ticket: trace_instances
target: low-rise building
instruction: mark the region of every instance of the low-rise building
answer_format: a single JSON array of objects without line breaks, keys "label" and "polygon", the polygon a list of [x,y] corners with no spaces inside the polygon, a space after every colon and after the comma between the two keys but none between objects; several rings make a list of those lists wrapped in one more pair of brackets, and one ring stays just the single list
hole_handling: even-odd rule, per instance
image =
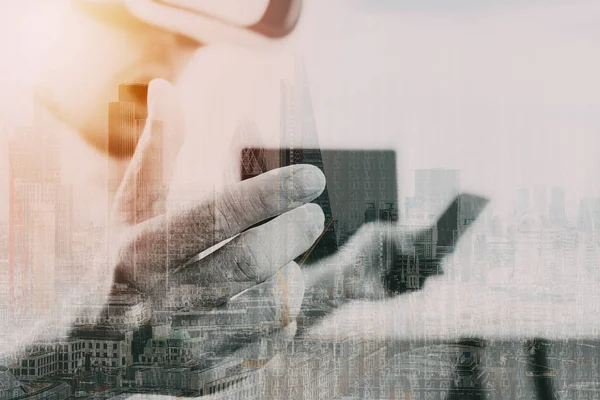
[{"label": "low-rise building", "polygon": [[125,369],[133,363],[132,349],[133,333],[131,329],[122,330],[107,328],[93,328],[95,329],[78,330],[73,333],[73,336],[82,342],[84,347],[85,369],[90,370],[101,371],[110,376],[117,377],[122,377],[125,373]]},{"label": "low-rise building", "polygon": [[19,380],[37,380],[51,376],[58,373],[58,355],[56,351],[55,344],[51,343],[39,343],[26,346],[25,350],[16,358],[10,366],[11,371]]},{"label": "low-rise building", "polygon": [[0,366],[0,400],[10,400],[18,397],[26,393],[25,390],[19,381],[10,370],[10,369],[4,366]]},{"label": "low-rise building", "polygon": [[191,338],[189,334],[186,330],[179,330],[171,332],[167,337],[153,338],[147,341],[143,354],[139,358],[139,362],[143,364],[157,364],[163,366],[180,366],[201,358],[204,353],[203,339],[199,338]]}]

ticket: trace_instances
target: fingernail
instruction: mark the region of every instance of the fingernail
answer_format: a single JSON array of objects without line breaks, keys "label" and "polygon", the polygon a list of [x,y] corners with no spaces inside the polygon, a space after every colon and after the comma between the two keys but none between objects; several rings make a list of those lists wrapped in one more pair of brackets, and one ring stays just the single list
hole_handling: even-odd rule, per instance
[{"label": "fingernail", "polygon": [[284,187],[286,197],[293,201],[309,201],[319,196],[324,190],[326,182],[325,177],[321,171],[317,167],[310,165],[302,165],[296,167],[291,175],[286,179]]}]

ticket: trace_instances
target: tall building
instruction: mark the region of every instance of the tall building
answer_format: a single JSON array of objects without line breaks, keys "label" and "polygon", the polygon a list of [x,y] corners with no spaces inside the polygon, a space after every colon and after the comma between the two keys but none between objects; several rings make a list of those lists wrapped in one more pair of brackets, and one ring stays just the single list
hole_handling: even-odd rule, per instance
[{"label": "tall building", "polygon": [[61,184],[60,152],[55,133],[45,126],[43,117],[37,110],[34,127],[18,128],[9,144],[9,227],[8,231],[9,297],[12,311],[29,310],[42,313],[49,312],[55,291],[57,269],[70,266],[72,255],[71,241],[72,237],[72,191],[69,186]]},{"label": "tall building", "polygon": [[119,85],[118,92],[119,93],[118,97],[120,102],[134,103],[135,107],[135,113],[134,115],[136,120],[145,120],[148,115],[147,97],[148,95],[148,85],[139,83],[124,83]]},{"label": "tall building", "polygon": [[588,232],[596,232],[600,231],[600,198],[586,198],[580,200],[579,211],[579,215],[578,226],[581,231]]},{"label": "tall building", "polygon": [[562,226],[566,223],[565,200],[565,193],[564,188],[560,187],[554,187],[551,191],[550,197],[549,212],[549,219],[551,224],[555,226]]},{"label": "tall building", "polygon": [[417,169],[415,172],[415,193],[414,200],[419,208],[431,214],[441,211],[447,205],[449,200],[457,196],[460,191],[460,171],[452,169]]},{"label": "tall building", "polygon": [[[318,137],[307,76],[303,63],[299,61],[296,64],[295,78],[292,85],[281,81],[281,98],[280,123],[281,127],[279,165],[284,166],[302,163],[309,163],[318,167],[323,170],[323,161],[321,152],[318,145]],[[327,188],[315,202],[321,206],[325,215],[325,230],[318,242],[318,246],[308,252],[298,259],[304,262],[312,262],[331,254],[337,250],[336,229],[335,219],[332,214],[330,203],[330,197]]]},{"label": "tall building", "polygon": [[515,216],[519,217],[530,211],[531,206],[530,201],[530,193],[529,189],[519,189],[516,194],[515,205]]},{"label": "tall building", "polygon": [[108,176],[108,186],[109,194],[113,194],[117,190],[125,172],[127,167],[127,163],[120,160],[123,155],[132,155],[138,142],[137,131],[135,124],[135,104],[131,103],[118,101],[109,103],[108,112],[108,152],[114,159],[109,159]]},{"label": "tall building", "polygon": [[[437,246],[444,254],[452,251],[456,244],[459,234],[459,227],[461,227],[461,211],[465,206],[461,207],[458,195],[460,191],[460,170],[438,169],[419,169],[415,171],[415,195],[411,202],[412,214],[417,215],[415,210],[419,210],[426,215],[422,223],[437,223]],[[443,212],[437,221],[433,220],[435,214]],[[436,252],[432,251],[433,258],[436,257]],[[470,218],[464,213],[463,219]]]},{"label": "tall building", "polygon": [[444,213],[437,222],[437,226],[438,236],[437,245],[441,247],[447,247],[453,249],[456,245],[458,237],[458,231],[460,224],[460,215],[459,211],[460,207],[460,202],[458,197],[448,206],[445,213]]},{"label": "tall building", "polygon": [[138,141],[143,131],[148,113],[147,100],[148,84],[124,83],[118,87],[118,101],[109,103],[108,108],[108,151],[112,158],[109,162],[108,175],[108,184],[110,203],[112,203],[112,196],[118,187],[128,166],[126,160],[134,154]]},{"label": "tall building", "polygon": [[[112,209],[114,197],[123,179],[129,165],[129,159],[135,152],[140,138],[145,128],[148,115],[147,97],[148,93],[148,84],[125,83],[118,86],[118,101],[109,103],[108,110],[108,151],[111,156],[108,162],[108,186],[109,210]],[[128,222],[134,224],[141,222],[164,212],[165,208],[164,200],[166,188],[164,182],[164,166],[163,157],[164,131],[162,121],[152,121],[150,134],[153,138],[151,142],[152,147],[148,149],[144,167],[135,178],[135,192],[136,200],[130,203],[135,209],[125,210],[133,218],[128,218]],[[133,279],[137,278],[137,269],[134,264]]]},{"label": "tall building", "polygon": [[27,230],[29,235],[28,258],[30,265],[31,280],[28,282],[30,291],[29,296],[29,302],[31,307],[36,314],[47,314],[53,311],[50,307],[54,304],[58,295],[56,285],[57,269],[55,240],[56,228],[56,210],[55,205],[51,201],[47,203],[43,203],[29,202],[28,223]]},{"label": "tall building", "polygon": [[[266,162],[266,149],[261,147],[259,148],[242,148],[240,156],[241,171],[241,179],[244,180],[251,178],[267,171],[268,169]],[[243,143],[245,144],[257,141],[259,136],[257,127],[253,122],[245,121],[239,125],[235,136]],[[239,179],[240,177],[234,177],[234,179]]]},{"label": "tall building", "polygon": [[9,314],[10,297],[9,296],[10,291],[9,266],[8,259],[0,259],[0,325],[8,323],[10,321]]},{"label": "tall building", "polygon": [[394,151],[369,149],[356,151],[332,149],[320,149],[315,118],[306,71],[302,62],[297,62],[293,84],[281,83],[281,118],[280,151],[276,161],[269,160],[273,155],[266,155],[268,165],[271,161],[278,166],[284,166],[303,163],[314,165],[324,172],[327,179],[325,190],[314,202],[321,207],[325,215],[325,231],[305,260],[310,263],[334,253],[341,246],[366,222],[368,207],[374,206],[374,220],[392,222],[398,219],[398,199],[396,177],[396,155]]},{"label": "tall building", "polygon": [[548,211],[548,201],[547,190],[546,186],[542,185],[536,185],[533,189],[533,211],[547,219]]},{"label": "tall building", "polygon": [[136,179],[136,195],[137,197],[135,215],[135,222],[140,222],[164,212],[166,207],[163,203],[166,190],[164,172],[164,151],[163,147],[164,141],[164,131],[162,121],[152,121],[150,134],[153,138],[152,143],[152,148],[148,150],[148,155],[145,161],[152,167],[142,169]]}]

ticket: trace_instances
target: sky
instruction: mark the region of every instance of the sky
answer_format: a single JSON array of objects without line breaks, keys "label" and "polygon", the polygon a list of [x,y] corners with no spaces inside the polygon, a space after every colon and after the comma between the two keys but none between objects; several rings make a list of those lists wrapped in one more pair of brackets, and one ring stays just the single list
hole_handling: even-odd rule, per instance
[{"label": "sky", "polygon": [[[511,208],[515,191],[520,187],[540,184],[566,187],[571,214],[576,208],[575,202],[580,196],[597,195],[596,177],[599,172],[597,122],[600,56],[596,50],[600,34],[594,16],[598,15],[599,5],[589,1],[476,2],[420,1],[322,1],[305,1],[304,15],[284,60],[300,54],[306,64],[321,146],[326,147],[390,147],[397,150],[401,159],[402,194],[410,194],[414,185],[412,169],[438,167],[461,169],[464,189],[494,197],[500,210]],[[190,126],[198,126],[198,131],[233,131],[233,123],[213,122],[209,114],[221,116],[225,109],[253,115],[265,136],[275,144],[278,130],[277,105],[279,79],[291,76],[289,65],[276,68],[272,58],[214,48],[200,51],[189,71],[228,66],[217,77],[190,73],[181,83],[189,99],[201,97],[201,102],[186,101],[191,110],[212,109],[215,113],[191,112]],[[193,136],[205,144],[213,142],[209,136]]]},{"label": "sky", "polygon": [[[301,22],[292,38],[281,48],[260,52],[221,42],[201,49],[177,84],[188,115],[188,144],[182,153],[178,186],[184,191],[220,182],[220,174],[197,173],[217,166],[228,169],[234,161],[227,153],[237,124],[246,117],[255,120],[266,144],[278,145],[280,80],[293,78],[294,59],[301,57],[306,65],[321,147],[351,147],[382,147],[395,149],[400,157],[401,195],[410,195],[414,185],[412,169],[438,167],[462,169],[463,188],[498,199],[498,208],[508,208],[518,187],[540,184],[564,186],[573,212],[577,197],[597,194],[596,176],[600,173],[597,119],[600,57],[596,50],[600,35],[596,17],[600,8],[594,1],[529,1],[355,0],[305,1]],[[26,69],[15,80],[10,73],[2,74],[0,84],[10,95],[0,99],[6,125],[27,124],[30,114],[28,91],[19,89],[27,78]],[[6,186],[6,166],[1,166],[0,185]]]}]

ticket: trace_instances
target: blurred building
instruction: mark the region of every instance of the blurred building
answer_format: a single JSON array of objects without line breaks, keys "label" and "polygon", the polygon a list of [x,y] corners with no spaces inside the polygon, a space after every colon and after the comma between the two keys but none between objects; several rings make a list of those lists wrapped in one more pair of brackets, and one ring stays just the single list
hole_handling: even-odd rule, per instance
[{"label": "blurred building", "polygon": [[548,194],[547,189],[545,185],[535,185],[533,188],[533,198],[532,211],[536,212],[546,219],[548,218],[549,209],[548,202]]},{"label": "blurred building", "polygon": [[167,337],[162,337],[156,336],[146,342],[143,354],[139,358],[140,364],[152,364],[164,366],[184,366],[191,363],[198,362],[206,355],[203,350],[202,339],[198,338],[191,338],[188,332],[184,330],[172,331]]},{"label": "blurred building", "polygon": [[97,304],[73,304],[65,310],[75,317],[74,326],[81,328],[99,326],[126,329],[131,329],[136,328],[148,322],[151,318],[151,303],[147,296],[137,290],[121,284],[116,284],[111,291],[107,299],[100,295]]},{"label": "blurred building", "polygon": [[555,226],[564,226],[566,223],[565,198],[565,193],[564,188],[560,187],[555,187],[551,189],[550,198],[550,202],[548,211],[550,223]]},{"label": "blurred building", "polygon": [[600,229],[600,198],[585,198],[580,200],[579,207],[579,213],[578,226],[579,230],[586,232],[590,232],[597,233]]},{"label": "blurred building", "polygon": [[96,328],[78,329],[73,332],[72,336],[83,343],[85,359],[84,364],[84,371],[96,371],[101,372],[106,375],[108,386],[120,387],[127,367],[133,364],[132,344],[133,340],[133,329],[118,329],[103,327],[94,327]]},{"label": "blurred building", "polygon": [[0,366],[0,400],[11,400],[19,397],[25,394],[26,392],[22,385],[10,370],[10,369],[4,366]]},{"label": "blurred building", "polygon": [[0,324],[7,323],[10,309],[9,307],[10,303],[10,270],[9,263],[8,259],[0,259]]},{"label": "blurred building", "polygon": [[531,209],[531,198],[530,200],[531,195],[529,189],[519,189],[516,194],[514,213],[517,218],[530,211]]},{"label": "blurred building", "polygon": [[428,213],[430,222],[435,222],[431,220],[435,214],[441,212],[447,206],[448,201],[456,197],[460,191],[460,171],[451,169],[417,169],[415,172],[415,191],[414,200],[418,208]]},{"label": "blurred building", "polygon": [[56,345],[52,343],[38,343],[36,344],[28,345],[13,363],[10,367],[12,373],[21,380],[36,380],[52,376],[58,373],[58,354],[56,350]]},{"label": "blurred building", "polygon": [[56,291],[56,273],[71,266],[72,258],[72,191],[70,187],[61,184],[60,151],[56,139],[36,120],[36,124],[32,127],[16,129],[14,138],[9,142],[9,210],[8,233],[8,261],[9,265],[8,288],[9,303],[12,311],[30,309],[41,315],[52,312],[51,308]]}]

